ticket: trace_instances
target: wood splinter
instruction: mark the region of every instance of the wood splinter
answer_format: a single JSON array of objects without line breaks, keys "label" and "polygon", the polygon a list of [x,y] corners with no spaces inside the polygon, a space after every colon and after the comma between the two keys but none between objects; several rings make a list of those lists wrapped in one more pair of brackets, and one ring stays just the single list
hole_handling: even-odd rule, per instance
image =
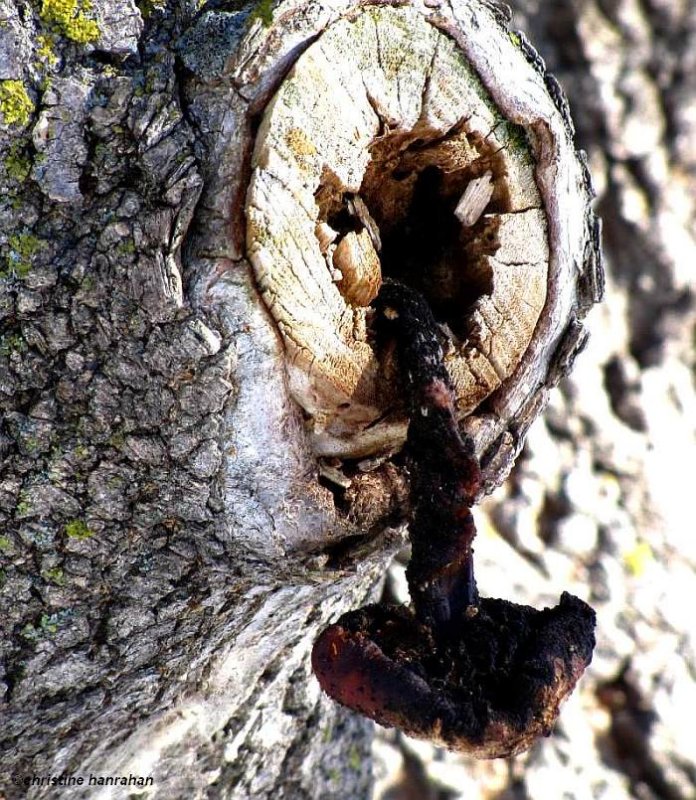
[{"label": "wood splinter", "polygon": [[407,572],[412,608],[377,604],[344,614],[321,634],[313,648],[312,666],[323,690],[334,700],[382,724],[480,758],[509,757],[528,749],[539,737],[549,735],[558,715],[561,702],[569,695],[591,660],[594,646],[595,613],[586,603],[564,591],[557,606],[540,610],[499,599],[479,597],[474,576],[472,543],[476,532],[471,508],[480,491],[481,473],[471,440],[460,435],[456,422],[452,384],[443,361],[436,322],[426,301],[415,291],[395,283],[385,283],[373,304],[376,311],[375,330],[379,342],[394,341],[410,405],[410,424],[407,438],[413,513],[409,533],[413,551]]},{"label": "wood splinter", "polygon": [[464,227],[471,227],[478,221],[493,195],[494,189],[493,174],[489,169],[481,177],[470,180],[454,211],[456,217]]}]

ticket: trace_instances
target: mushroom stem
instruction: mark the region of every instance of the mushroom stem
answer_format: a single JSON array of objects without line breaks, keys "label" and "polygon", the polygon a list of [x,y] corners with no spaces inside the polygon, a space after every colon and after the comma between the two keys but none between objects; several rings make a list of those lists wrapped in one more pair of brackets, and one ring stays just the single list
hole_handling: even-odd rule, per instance
[{"label": "mushroom stem", "polygon": [[415,511],[409,530],[412,547],[412,557],[407,570],[407,579],[417,618],[432,628],[436,639],[464,617],[469,618],[476,613],[478,598],[474,574],[472,543],[476,533],[471,507],[481,487],[481,472],[472,441],[461,436],[456,422],[453,386],[444,364],[439,327],[425,299],[415,291],[394,281],[384,284],[374,304],[376,311],[375,329],[379,340],[388,338],[396,342],[396,355],[407,385],[411,420],[408,431],[407,446],[411,476],[411,504]]},{"label": "mushroom stem", "polygon": [[447,476],[440,472],[431,472],[412,460],[412,507],[416,509],[409,530],[412,547],[412,556],[407,569],[407,578],[416,616],[423,622],[433,628],[434,633],[476,613],[478,598],[475,579],[472,542],[476,534],[475,524],[467,498],[463,494],[457,474]]}]

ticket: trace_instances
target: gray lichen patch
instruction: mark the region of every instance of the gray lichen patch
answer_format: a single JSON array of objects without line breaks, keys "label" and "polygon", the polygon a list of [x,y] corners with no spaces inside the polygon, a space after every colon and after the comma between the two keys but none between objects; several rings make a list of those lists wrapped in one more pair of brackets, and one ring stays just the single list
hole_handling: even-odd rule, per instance
[{"label": "gray lichen patch", "polygon": [[331,25],[296,62],[265,111],[256,140],[246,206],[247,252],[263,297],[283,338],[292,395],[305,411],[315,452],[324,455],[361,456],[398,449],[405,437],[406,424],[393,365],[372,349],[369,303],[385,277],[397,278],[425,293],[443,327],[448,367],[456,386],[460,414],[469,414],[513,372],[528,346],[545,301],[549,255],[545,215],[535,180],[532,132],[505,120],[456,43],[413,8],[373,7]]}]

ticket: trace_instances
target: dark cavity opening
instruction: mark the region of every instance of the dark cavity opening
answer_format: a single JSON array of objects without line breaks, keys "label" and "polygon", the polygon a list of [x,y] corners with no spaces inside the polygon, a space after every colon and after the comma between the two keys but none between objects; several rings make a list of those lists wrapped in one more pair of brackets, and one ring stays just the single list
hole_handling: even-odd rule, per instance
[{"label": "dark cavity opening", "polygon": [[[469,311],[478,298],[492,292],[493,277],[486,256],[493,255],[498,248],[497,219],[491,212],[505,212],[508,208],[505,172],[502,157],[482,138],[466,133],[461,126],[444,138],[413,138],[413,133],[395,133],[376,140],[372,147],[372,156],[359,193],[379,231],[381,242],[380,257],[382,276],[396,279],[420,291],[428,300],[439,322],[447,324],[454,335],[462,339],[467,338]],[[334,180],[328,179],[316,194],[321,216],[340,236],[361,228],[361,222],[350,213],[348,199]],[[469,182],[489,171],[493,174],[494,192],[478,221],[472,226],[463,226],[453,212]]]},{"label": "dark cavity opening", "polygon": [[469,269],[475,263],[467,251],[466,233],[454,213],[458,197],[446,192],[443,171],[435,166],[427,166],[415,179],[413,194],[400,224],[390,226],[389,232],[384,234],[381,258],[383,276],[397,279],[421,292],[428,300],[437,319],[448,324],[455,334],[462,336],[466,333],[462,328],[467,311],[480,296],[492,292],[492,277],[488,270]]}]

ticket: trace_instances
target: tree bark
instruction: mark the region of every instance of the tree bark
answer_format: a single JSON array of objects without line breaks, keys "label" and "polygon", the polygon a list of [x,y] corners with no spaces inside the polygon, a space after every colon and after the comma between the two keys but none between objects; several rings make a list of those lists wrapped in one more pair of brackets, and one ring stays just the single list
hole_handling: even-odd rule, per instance
[{"label": "tree bark", "polygon": [[[318,461],[287,379],[284,345],[246,258],[244,205],[256,127],[269,100],[293,62],[329,24],[356,11],[351,3],[230,9],[224,4],[171,3],[168,7],[104,0],[65,19],[13,1],[0,34],[0,78],[21,100],[3,107],[3,161],[0,385],[2,477],[0,484],[2,635],[0,664],[2,787],[6,797],[94,797],[95,787],[60,788],[44,783],[52,777],[153,777],[148,797],[368,797],[371,725],[325,700],[310,675],[307,654],[317,633],[336,613],[365,602],[403,539],[405,472],[388,461],[352,479],[336,502],[341,465]],[[551,246],[549,301],[527,350],[481,411],[463,420],[482,457],[488,492],[508,475],[528,429],[585,340],[581,319],[600,293],[596,232],[588,203],[588,179],[569,138],[566,106],[524,40],[510,40],[498,5],[474,2],[439,10],[435,24],[462,47],[506,116],[531,129],[534,113],[542,147],[560,148],[537,177],[544,187]],[[531,74],[532,96],[507,95],[493,59],[512,48]],[[473,19],[486,36],[471,43],[457,32]],[[551,182],[554,169],[568,182]]]}]

